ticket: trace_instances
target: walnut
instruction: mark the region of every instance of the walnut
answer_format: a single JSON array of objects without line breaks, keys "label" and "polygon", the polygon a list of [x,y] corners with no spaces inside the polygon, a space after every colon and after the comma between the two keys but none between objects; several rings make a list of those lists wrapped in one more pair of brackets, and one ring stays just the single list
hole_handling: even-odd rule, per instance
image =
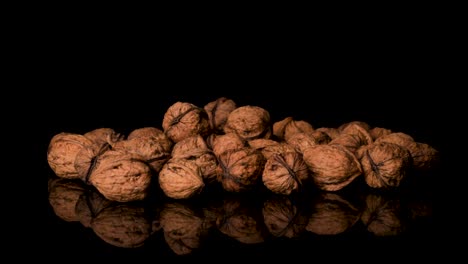
[{"label": "walnut", "polygon": [[210,102],[204,106],[204,109],[208,115],[210,123],[211,130],[217,133],[222,133],[223,129],[229,115],[233,110],[237,108],[237,107],[234,101],[225,97],[220,97],[214,101]]},{"label": "walnut", "polygon": [[115,202],[107,199],[100,193],[94,188],[89,186],[86,190],[80,197],[76,204],[75,211],[80,222],[83,226],[87,227],[91,227],[92,220],[105,208],[112,205]]},{"label": "walnut", "polygon": [[309,170],[307,165],[304,161],[301,154],[294,152],[289,152],[282,154],[277,154],[272,156],[267,160],[263,171],[262,178],[263,184],[270,190],[275,193],[280,194],[289,195],[294,192],[302,191],[304,182],[309,179]]},{"label": "walnut", "polygon": [[96,164],[94,170],[90,173],[89,182],[102,194],[108,199],[114,201],[125,202],[137,200],[142,200],[147,197],[149,187],[151,182],[152,176],[151,168],[145,163],[139,155],[132,153],[119,150],[109,150],[97,158]]},{"label": "walnut", "polygon": [[223,205],[223,212],[220,218],[218,218],[216,224],[220,232],[244,244],[256,244],[264,242],[266,235],[264,232],[263,219],[261,213],[261,211],[252,204],[252,200],[245,199],[238,197],[226,198]]},{"label": "walnut", "polygon": [[200,247],[202,236],[204,232],[203,227],[204,220],[202,214],[201,216],[197,214],[188,206],[181,203],[166,203],[161,212],[161,224],[164,234],[165,241],[175,254],[180,255],[186,255],[192,253],[192,251]]},{"label": "walnut", "polygon": [[332,139],[326,132],[322,131],[321,131],[316,130],[310,134],[315,140],[316,140],[317,144],[328,144]]},{"label": "walnut", "polygon": [[144,128],[136,129],[130,133],[126,140],[120,141],[114,144],[114,149],[130,152],[138,155],[153,169],[155,173],[159,172],[164,164],[170,158],[172,143],[161,130],[151,127],[146,127]]},{"label": "walnut", "polygon": [[101,146],[105,144],[108,144],[112,146],[117,142],[122,140],[124,139],[124,135],[117,133],[114,129],[110,128],[99,128],[88,132],[84,134],[84,136],[92,141],[96,144]]},{"label": "walnut", "polygon": [[69,222],[76,221],[80,221],[75,211],[76,205],[80,197],[85,191],[83,184],[79,181],[58,178],[50,181],[49,185],[50,185],[48,197],[49,203],[51,205],[54,212],[58,217],[65,221]]},{"label": "walnut", "polygon": [[358,151],[361,153],[358,156],[362,167],[365,180],[368,185],[373,188],[391,188],[398,187],[406,176],[412,162],[410,152],[405,148],[393,143],[382,142],[366,146]]},{"label": "walnut", "polygon": [[208,147],[205,141],[200,135],[196,135],[182,140],[175,144],[172,153],[172,158],[181,159],[187,159],[194,160],[200,169],[202,177],[205,183],[216,181],[217,174],[216,170],[217,166],[217,160],[214,154]]},{"label": "walnut", "polygon": [[208,116],[203,108],[200,108],[190,103],[186,102],[177,102],[169,107],[164,115],[163,120],[162,127],[165,133],[171,141],[177,142],[185,138],[195,135],[199,134],[203,136],[207,136],[210,131],[210,126]]},{"label": "walnut", "polygon": [[401,132],[393,132],[395,133],[390,133],[390,134],[379,137],[375,142],[375,143],[386,142],[393,143],[407,148],[408,146],[414,142],[415,142],[413,138],[409,135]]},{"label": "walnut", "polygon": [[93,146],[93,142],[84,136],[77,134],[63,132],[53,136],[49,144],[47,152],[47,157],[48,163],[50,167],[58,177],[70,179],[78,179],[80,178],[79,174],[75,168],[75,162],[77,154],[83,149],[87,148],[91,148]]},{"label": "walnut", "polygon": [[377,127],[375,127],[371,129],[370,128],[369,133],[374,141],[378,138],[379,138],[386,135],[393,133],[392,130],[385,128]]},{"label": "walnut", "polygon": [[321,132],[327,134],[329,136],[330,140],[332,140],[336,138],[340,135],[340,131],[336,128],[323,127],[315,129],[315,132]]},{"label": "walnut", "polygon": [[152,220],[148,215],[144,206],[140,203],[115,203],[103,209],[94,217],[91,223],[91,227],[96,235],[106,242],[114,246],[124,248],[135,248],[143,246],[145,242],[151,235]]},{"label": "walnut", "polygon": [[406,222],[403,216],[400,202],[397,198],[381,194],[371,193],[366,196],[366,206],[364,211],[361,216],[361,220],[366,227],[368,231],[376,236],[395,236],[401,234],[406,228]]},{"label": "walnut", "polygon": [[342,132],[347,128],[350,126],[358,126],[362,128],[367,131],[371,130],[370,129],[370,125],[365,122],[361,121],[353,121],[345,123],[344,123],[338,127],[338,129],[341,133]]},{"label": "walnut", "polygon": [[166,196],[176,199],[185,199],[199,194],[203,189],[205,185],[202,176],[200,167],[192,160],[174,158],[171,159],[164,165],[159,174],[159,184]]},{"label": "walnut", "polygon": [[296,150],[296,151],[302,154],[303,154],[306,149],[312,146],[318,145],[319,144],[315,138],[312,135],[303,133],[297,133],[287,138],[286,142]]},{"label": "walnut", "polygon": [[260,107],[256,106],[241,106],[232,111],[229,115],[226,123],[224,127],[224,133],[235,133],[240,137],[245,140],[251,140],[259,138],[270,138],[271,134],[271,124],[270,115],[268,111]]},{"label": "walnut", "polygon": [[292,238],[297,237],[304,232],[308,222],[308,215],[306,210],[297,204],[288,197],[276,195],[265,201],[262,211],[265,225],[271,234],[276,237],[283,237]]},{"label": "walnut", "polygon": [[336,193],[321,193],[318,198],[314,202],[312,212],[307,225],[306,230],[319,235],[336,235],[347,231],[359,221],[361,212],[358,207],[357,207]]},{"label": "walnut", "polygon": [[296,152],[294,148],[291,146],[283,142],[278,142],[273,140],[267,139],[256,139],[254,140],[248,141],[248,145],[254,149],[259,150],[260,150],[263,156],[267,159],[273,155],[278,154],[280,154],[288,152]]},{"label": "walnut", "polygon": [[341,134],[336,138],[329,142],[330,145],[340,145],[345,147],[353,153],[354,153],[362,146],[372,144],[373,142],[372,138],[368,132],[361,126],[357,124],[353,123],[354,124],[350,124],[343,128]]},{"label": "walnut", "polygon": [[241,149],[224,152],[218,158],[218,166],[217,170],[218,174],[218,181],[221,182],[223,189],[230,192],[240,192],[253,189],[259,182],[265,161],[263,156],[260,151],[247,147],[246,147]]},{"label": "walnut", "polygon": [[240,137],[236,134],[232,133],[228,133],[228,134],[221,135],[217,135],[213,134],[209,136],[207,142],[215,155],[215,156],[219,157],[222,153],[229,151],[237,150],[243,148],[247,145],[246,141]]},{"label": "walnut", "polygon": [[273,135],[277,137],[279,139],[283,139],[287,140],[288,138],[289,137],[297,133],[313,134],[314,130],[313,126],[309,123],[305,121],[302,120],[298,121],[294,120],[292,117],[288,117],[284,119],[273,124]]},{"label": "walnut", "polygon": [[328,191],[336,191],[341,189],[349,184],[357,177],[362,174],[362,169],[360,164],[355,155],[345,148],[337,145],[316,145],[306,149],[303,156],[304,160],[312,172],[311,175],[314,182],[318,188]]}]

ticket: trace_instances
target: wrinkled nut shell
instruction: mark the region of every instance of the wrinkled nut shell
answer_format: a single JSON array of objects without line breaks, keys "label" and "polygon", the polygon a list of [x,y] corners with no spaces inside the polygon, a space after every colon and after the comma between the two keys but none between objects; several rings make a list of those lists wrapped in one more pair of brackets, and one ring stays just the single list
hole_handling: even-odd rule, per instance
[{"label": "wrinkled nut shell", "polygon": [[51,187],[49,191],[49,197],[48,195],[49,202],[57,216],[67,222],[78,221],[79,219],[75,211],[76,205],[81,195],[84,193],[85,189],[81,182],[78,182],[65,179],[56,179],[51,183]]},{"label": "wrinkled nut shell", "polygon": [[389,134],[393,133],[392,130],[385,128],[377,127],[375,127],[371,129],[370,128],[369,133],[374,141],[383,136],[385,136]]},{"label": "wrinkled nut shell", "polygon": [[214,154],[218,157],[225,152],[230,151],[237,150],[245,147],[246,145],[246,141],[234,133],[229,133],[227,134],[221,135],[217,135],[209,138],[211,142],[211,148]]},{"label": "wrinkled nut shell", "polygon": [[268,111],[260,107],[256,106],[241,106],[232,111],[228,117],[227,121],[224,127],[224,131],[226,134],[231,133],[235,133],[240,137],[245,140],[251,140],[259,138],[269,138],[271,135],[271,129],[270,116]]},{"label": "wrinkled nut shell", "polygon": [[379,137],[375,142],[375,143],[379,143],[384,142],[392,143],[408,148],[408,146],[415,142],[413,138],[409,135],[401,132],[396,132],[383,136]]},{"label": "wrinkled nut shell", "polygon": [[290,145],[298,152],[302,154],[303,154],[306,149],[312,146],[318,145],[318,143],[316,139],[310,135],[309,134],[301,133],[297,133],[287,138],[286,142]]},{"label": "wrinkled nut shell", "polygon": [[58,177],[70,179],[78,179],[79,177],[78,173],[75,168],[75,160],[77,155],[83,148],[87,148],[93,145],[92,141],[82,135],[67,133],[63,132],[56,135],[52,138],[49,144],[47,153],[47,157],[48,163],[50,167]]},{"label": "wrinkled nut shell", "polygon": [[199,134],[205,136],[209,133],[210,127],[208,117],[204,109],[196,106],[190,103],[184,102],[177,102],[170,106],[164,115],[163,120],[162,126],[164,131],[168,138],[174,142],[178,142],[185,138],[195,135]]},{"label": "wrinkled nut shell", "polygon": [[376,188],[391,188],[398,187],[407,174],[412,162],[410,153],[407,149],[396,144],[383,142],[364,147],[362,155],[360,159],[366,183],[371,187]]},{"label": "wrinkled nut shell", "polygon": [[286,139],[286,140],[291,136],[297,133],[313,134],[314,130],[313,126],[309,123],[305,121],[301,120],[298,121],[293,119],[292,117],[288,117],[284,119],[273,124],[273,134],[279,139]]},{"label": "wrinkled nut shell", "polygon": [[296,152],[291,152],[287,153],[274,155],[267,160],[262,175],[262,180],[264,185],[270,190],[275,193],[288,195],[294,192],[298,192],[302,189],[304,182],[309,178],[309,170],[301,155]]},{"label": "wrinkled nut shell", "polygon": [[204,187],[204,184],[200,169],[194,161],[183,159],[171,159],[164,165],[159,174],[159,183],[162,190],[168,197],[176,199],[183,199],[191,197],[201,192]]},{"label": "wrinkled nut shell", "polygon": [[358,126],[362,128],[367,131],[371,130],[370,129],[370,125],[365,122],[361,121],[353,121],[345,123],[338,127],[338,130],[342,132],[343,131],[350,126]]},{"label": "wrinkled nut shell", "polygon": [[104,195],[107,199],[115,201],[124,202],[139,200],[143,200],[147,196],[152,176],[151,169],[142,159],[139,155],[132,153],[114,150],[109,150],[99,157],[94,170],[89,177],[89,182],[96,187],[99,192]]},{"label": "wrinkled nut shell", "polygon": [[368,194],[366,198],[366,207],[361,216],[361,220],[367,228],[367,230],[377,236],[393,236],[401,234],[406,229],[405,222],[402,218],[401,206],[399,201],[395,199],[376,194]]},{"label": "wrinkled nut shell", "polygon": [[113,146],[115,143],[124,139],[124,135],[117,133],[114,129],[110,128],[99,128],[88,132],[83,135],[84,136],[89,139],[96,144],[101,146],[107,144]]},{"label": "wrinkled nut shell", "polygon": [[360,164],[356,157],[350,151],[343,147],[335,145],[317,145],[309,148],[305,151],[303,156],[304,160],[312,172],[311,176],[315,184],[321,189],[327,191],[336,191],[341,189],[349,184],[357,177],[362,174],[362,169]]},{"label": "wrinkled nut shell", "polygon": [[411,155],[413,163],[413,167],[417,170],[426,171],[431,169],[437,165],[440,159],[439,152],[434,148],[426,143],[414,142],[415,143],[409,144],[408,149]]},{"label": "wrinkled nut shell", "polygon": [[330,138],[332,140],[336,138],[340,135],[340,131],[336,128],[335,128],[322,127],[315,130],[317,132],[322,132],[328,135]]},{"label": "wrinkled nut shell", "polygon": [[229,115],[233,110],[237,108],[236,103],[232,100],[225,97],[221,97],[205,105],[204,108],[208,116],[210,122],[210,126],[213,131],[218,132],[222,132],[225,124]]},{"label": "wrinkled nut shell", "polygon": [[218,179],[221,183],[223,188],[227,191],[232,192],[238,192],[251,189],[259,182],[265,161],[263,156],[260,152],[249,147],[247,147],[242,149],[233,151],[224,152],[218,159]]},{"label": "wrinkled nut shell", "polygon": [[271,234],[276,237],[282,237],[293,238],[299,236],[306,228],[308,221],[308,215],[297,205],[285,196],[279,196],[265,201],[262,211],[265,225]]}]

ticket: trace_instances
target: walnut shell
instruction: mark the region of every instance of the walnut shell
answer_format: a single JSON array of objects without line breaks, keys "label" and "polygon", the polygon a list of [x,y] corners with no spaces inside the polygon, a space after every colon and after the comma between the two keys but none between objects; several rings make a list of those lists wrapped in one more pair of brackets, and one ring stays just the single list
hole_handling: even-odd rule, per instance
[{"label": "walnut shell", "polygon": [[305,121],[301,120],[298,121],[293,119],[292,117],[288,117],[284,119],[273,124],[273,135],[274,135],[279,139],[286,139],[286,140],[291,136],[297,133],[313,134],[314,130],[313,126],[309,123]]},{"label": "walnut shell", "polygon": [[208,137],[209,145],[216,157],[218,157],[223,153],[229,151],[237,150],[243,148],[247,145],[246,141],[240,137],[236,134],[232,133],[228,133],[228,134],[221,135],[217,135],[213,134]]},{"label": "walnut shell", "polygon": [[336,191],[341,189],[349,184],[357,177],[362,174],[362,169],[360,164],[355,155],[345,148],[337,145],[317,145],[306,149],[303,156],[304,160],[312,172],[311,176],[318,188],[328,191]]},{"label": "walnut shell", "polygon": [[146,240],[150,237],[152,222],[149,218],[145,209],[141,204],[129,203],[116,203],[111,206],[109,206],[100,211],[98,215],[91,221],[91,227],[97,236],[101,238],[104,241],[114,246],[124,248],[135,248],[143,246]]},{"label": "walnut shell", "polygon": [[209,148],[204,140],[200,135],[196,135],[182,140],[175,144],[172,153],[172,158],[181,159],[187,159],[194,160],[199,167],[201,172],[202,177],[205,183],[212,182],[216,180],[217,173],[216,170],[218,164],[215,156]]},{"label": "walnut shell", "polygon": [[201,237],[203,233],[203,224],[204,222],[202,216],[198,216],[190,207],[180,203],[166,203],[161,213],[161,224],[166,242],[176,255],[185,255],[200,247],[201,241]]},{"label": "walnut shell", "polygon": [[107,144],[113,146],[115,143],[124,139],[124,135],[117,133],[114,129],[110,128],[99,128],[88,132],[84,134],[84,136],[92,141],[96,144],[101,146]]},{"label": "walnut shell", "polygon": [[395,133],[390,133],[390,134],[379,137],[375,142],[376,143],[385,142],[392,143],[408,148],[408,146],[414,142],[415,142],[413,138],[409,135],[401,132],[393,132]]},{"label": "walnut shell", "polygon": [[82,135],[70,133],[64,132],[54,135],[49,144],[47,152],[47,157],[48,163],[50,167],[58,177],[70,179],[80,179],[79,175],[75,168],[75,160],[78,153],[84,148],[88,148],[92,146],[93,142],[87,138]]},{"label": "walnut shell", "polygon": [[293,202],[289,197],[283,196],[273,196],[264,202],[264,205],[262,211],[265,225],[271,234],[276,237],[283,237],[292,238],[297,237],[304,232],[308,222],[308,216],[305,210]]},{"label": "walnut shell", "polygon": [[296,152],[294,148],[284,142],[278,142],[273,140],[267,139],[257,139],[249,141],[248,140],[248,145],[254,149],[259,150],[260,150],[263,156],[267,159],[272,156],[276,154],[282,154],[288,152]]},{"label": "walnut shell", "polygon": [[225,152],[218,157],[218,181],[221,182],[223,189],[230,192],[240,192],[250,190],[257,185],[260,179],[265,161],[263,156],[260,152],[249,147],[246,147],[241,149]]},{"label": "walnut shell", "polygon": [[379,194],[371,193],[366,196],[366,206],[364,211],[361,216],[362,223],[366,226],[368,231],[376,236],[395,236],[401,234],[406,228],[406,222],[403,217],[400,202],[399,200],[393,197],[389,197]]},{"label": "walnut shell", "polygon": [[365,180],[368,185],[373,188],[391,188],[398,187],[406,176],[409,169],[412,163],[410,152],[405,148],[392,143],[383,142],[370,145],[363,148],[359,158],[362,167]]},{"label": "walnut shell", "polygon": [[327,134],[331,140],[335,139],[336,138],[340,135],[340,130],[339,130],[336,128],[323,127],[315,129],[316,132],[321,132]]},{"label": "walnut shell", "polygon": [[348,230],[359,221],[361,212],[358,208],[338,194],[334,193],[321,193],[319,197],[314,202],[311,215],[307,225],[306,230],[319,235],[336,235],[344,232]]},{"label": "walnut shell", "polygon": [[176,199],[185,199],[199,194],[203,189],[205,185],[201,173],[199,166],[192,160],[172,158],[164,165],[159,174],[159,184],[166,196]]},{"label": "walnut shell", "polygon": [[320,131],[316,130],[310,134],[315,140],[316,140],[317,144],[328,144],[332,139],[328,134],[323,131]]},{"label": "walnut shell", "polygon": [[221,97],[205,105],[204,108],[208,116],[211,129],[213,131],[216,133],[222,133],[223,129],[229,115],[233,110],[237,108],[236,103],[232,100],[225,97]]},{"label": "walnut shell", "polygon": [[66,179],[62,179],[58,178],[60,179],[55,179],[50,182],[50,185],[48,197],[49,202],[52,207],[55,214],[60,218],[65,221],[69,222],[76,221],[80,221],[75,211],[76,205],[81,195],[85,192],[85,188],[81,182]]},{"label": "walnut shell", "polygon": [[359,125],[355,123],[349,124],[343,128],[341,134],[336,138],[329,142],[330,145],[340,145],[345,147],[349,150],[354,153],[362,146],[368,145],[373,143],[372,137],[370,135],[367,130],[366,130]]},{"label": "walnut shell", "polygon": [[370,128],[369,133],[374,141],[378,138],[379,138],[386,135],[393,133],[392,130],[385,128],[377,127],[375,127],[371,129]]},{"label": "walnut shell", "polygon": [[290,145],[298,152],[302,154],[303,154],[306,149],[312,146],[318,145],[319,144],[315,138],[312,135],[303,133],[297,133],[287,138],[286,142]]},{"label": "walnut shell", "polygon": [[367,123],[363,121],[353,121],[345,123],[344,123],[338,127],[338,129],[340,132],[344,131],[347,127],[352,126],[358,126],[362,128],[367,131],[371,130],[370,129],[370,125]]},{"label": "walnut shell", "polygon": [[288,152],[283,154],[277,154],[270,157],[266,162],[262,175],[263,184],[270,190],[275,193],[280,194],[289,195],[294,192],[302,191],[303,184],[309,177],[309,170],[307,165],[304,161],[301,154],[294,152]]},{"label": "walnut shell", "polygon": [[75,160],[75,169],[77,172],[80,179],[87,184],[92,184],[89,182],[89,178],[95,167],[98,157],[105,153],[107,151],[111,149],[111,145],[101,142],[103,144],[94,144],[88,147],[82,148],[77,154]]},{"label": "walnut shell", "polygon": [[224,127],[224,131],[226,134],[231,133],[235,133],[240,137],[245,140],[251,140],[259,138],[270,138],[271,134],[271,124],[270,115],[268,111],[260,107],[256,106],[241,106],[232,111],[229,115],[226,123]]},{"label": "walnut shell", "polygon": [[210,130],[210,126],[208,116],[203,108],[199,108],[193,104],[186,102],[176,102],[168,108],[163,118],[162,127],[166,135],[170,139],[174,142],[178,142],[185,138],[195,135],[199,134],[203,136],[207,136]]},{"label": "walnut shell", "polygon": [[75,210],[77,216],[81,224],[86,227],[91,227],[92,220],[105,208],[111,205],[116,202],[107,199],[94,188],[88,187],[86,191],[81,195],[76,205]]},{"label": "walnut shell", "polygon": [[440,159],[440,155],[438,151],[434,148],[428,144],[425,143],[416,142],[409,144],[408,149],[411,155],[413,163],[413,168],[417,170],[423,171],[427,171],[434,168],[439,163]]},{"label": "walnut shell", "polygon": [[114,201],[125,202],[138,200],[142,200],[147,197],[152,175],[151,168],[142,160],[141,156],[133,153],[117,150],[110,150],[98,157],[95,167],[89,178],[89,182],[102,194],[108,199]]},{"label": "walnut shell", "polygon": [[118,142],[114,145],[114,149],[133,153],[138,155],[153,169],[155,173],[159,172],[164,164],[169,160],[171,152],[172,143],[159,129],[153,128],[143,128],[132,131],[127,139]]}]

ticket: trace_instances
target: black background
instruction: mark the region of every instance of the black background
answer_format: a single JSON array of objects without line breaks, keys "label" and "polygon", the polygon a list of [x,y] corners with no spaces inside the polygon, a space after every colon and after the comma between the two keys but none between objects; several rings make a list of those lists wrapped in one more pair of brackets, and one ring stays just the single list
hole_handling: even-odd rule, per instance
[{"label": "black background", "polygon": [[[315,127],[337,127],[343,123],[356,120],[364,121],[371,125],[406,133],[414,137],[416,141],[428,143],[443,152],[445,143],[441,135],[442,127],[448,122],[442,115],[442,98],[433,90],[439,78],[434,73],[426,42],[405,31],[400,35],[378,34],[373,38],[356,35],[344,35],[319,42],[317,46],[309,46],[298,40],[300,47],[292,45],[280,49],[280,45],[237,43],[232,47],[223,44],[197,47],[165,41],[163,46],[156,47],[153,42],[145,42],[142,37],[127,46],[115,33],[109,40],[92,42],[69,37],[54,46],[46,73],[40,77],[42,102],[36,116],[41,125],[37,147],[40,173],[45,181],[53,174],[46,162],[47,146],[52,136],[60,132],[83,133],[101,127],[109,127],[126,135],[134,129],[149,126],[161,128],[162,119],[167,108],[179,100],[201,106],[222,96],[233,99],[239,105],[257,105],[269,111],[272,121],[278,121],[288,116],[308,121]],[[191,256],[177,256],[160,240],[155,238],[145,247],[134,249],[123,249],[108,245],[78,223],[68,223],[56,217],[47,201],[47,210],[45,232],[50,250],[92,259],[96,257],[115,259],[130,257],[134,259],[147,258],[157,262],[159,258],[176,259],[240,258],[296,257],[359,260],[398,259],[410,256],[419,259],[429,258],[436,252],[434,237],[437,233],[435,220],[431,218],[405,236],[381,239],[359,233],[353,233],[324,238],[308,237],[297,240],[279,240],[255,246],[246,246],[219,238],[208,242],[198,253]]]}]

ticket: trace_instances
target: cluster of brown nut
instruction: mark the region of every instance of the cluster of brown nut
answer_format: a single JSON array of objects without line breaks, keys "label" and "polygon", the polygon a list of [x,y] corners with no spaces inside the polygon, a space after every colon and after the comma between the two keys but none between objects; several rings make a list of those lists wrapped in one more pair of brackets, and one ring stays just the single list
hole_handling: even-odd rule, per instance
[{"label": "cluster of brown nut", "polygon": [[351,194],[347,195],[339,192],[322,192],[307,196],[289,196],[270,193],[264,197],[244,195],[216,197],[219,199],[205,199],[192,204],[190,200],[178,200],[166,199],[148,203],[141,201],[126,203],[111,201],[103,197],[100,193],[79,181],[56,178],[49,181],[49,201],[56,215],[67,222],[79,222],[85,227],[91,229],[99,238],[116,247],[131,248],[143,246],[150,237],[161,232],[170,249],[177,255],[186,255],[202,247],[204,240],[212,234],[227,236],[243,244],[259,244],[275,238],[297,238],[306,232],[326,236],[339,235],[352,229],[370,233],[379,237],[401,235],[414,223],[431,215],[430,201],[420,200],[421,196],[414,197],[398,195],[394,192],[373,192],[369,190],[360,193],[360,197]]},{"label": "cluster of brown nut", "polygon": [[108,199],[121,202],[142,200],[147,196],[150,183],[156,181],[167,196],[176,199],[188,198],[201,193],[206,185],[218,183],[228,192],[240,192],[252,190],[262,185],[274,193],[286,195],[303,190],[309,183],[321,190],[330,191],[340,190],[361,176],[371,188],[393,188],[399,186],[410,170],[429,170],[438,162],[439,152],[428,144],[415,141],[410,135],[379,127],[372,127],[363,121],[352,121],[335,128],[328,127],[314,128],[309,122],[288,117],[273,123],[268,111],[262,107],[250,105],[239,106],[231,99],[222,97],[201,107],[187,102],[177,102],[169,107],[164,115],[161,129],[150,127],[136,129],[126,137],[109,128],[100,128],[84,134],[62,133],[55,135],[50,142],[47,158],[50,166],[57,176],[69,179],[81,179],[86,183],[94,186]]}]

